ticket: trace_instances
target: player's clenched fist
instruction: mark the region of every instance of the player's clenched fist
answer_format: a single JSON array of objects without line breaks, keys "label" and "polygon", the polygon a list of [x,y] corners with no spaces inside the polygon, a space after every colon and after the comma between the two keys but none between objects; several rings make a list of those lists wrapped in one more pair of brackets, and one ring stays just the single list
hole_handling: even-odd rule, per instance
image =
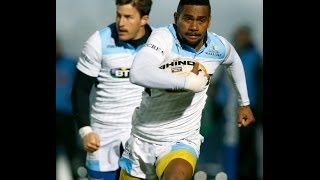
[{"label": "player's clenched fist", "polygon": [[253,114],[249,105],[245,106],[240,106],[238,109],[238,127],[246,127],[250,124],[254,122],[255,122],[255,118],[254,118]]},{"label": "player's clenched fist", "polygon": [[100,145],[100,140],[99,136],[95,133],[93,132],[91,132],[89,133],[83,137],[83,142],[84,150],[88,152],[92,153],[99,149]]}]

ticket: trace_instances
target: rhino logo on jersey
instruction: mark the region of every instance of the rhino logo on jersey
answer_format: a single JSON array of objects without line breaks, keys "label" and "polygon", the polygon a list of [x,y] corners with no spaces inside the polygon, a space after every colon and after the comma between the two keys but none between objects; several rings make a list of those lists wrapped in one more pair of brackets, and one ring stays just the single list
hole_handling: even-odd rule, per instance
[{"label": "rhino logo on jersey", "polygon": [[163,69],[171,68],[172,72],[172,73],[177,72],[183,71],[182,70],[182,66],[188,66],[186,65],[193,66],[195,62],[191,60],[181,60],[178,58],[176,58],[171,61],[161,65],[161,66],[158,68]]}]

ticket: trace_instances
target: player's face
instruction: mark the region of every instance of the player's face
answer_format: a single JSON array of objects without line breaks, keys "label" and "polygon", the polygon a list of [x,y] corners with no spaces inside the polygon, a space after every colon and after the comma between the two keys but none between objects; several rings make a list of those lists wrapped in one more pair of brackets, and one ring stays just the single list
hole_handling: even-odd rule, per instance
[{"label": "player's face", "polygon": [[209,8],[208,6],[198,5],[184,5],[182,10],[180,14],[175,14],[175,23],[177,26],[177,31],[184,43],[188,44],[193,47],[197,50],[203,45],[203,39],[210,24],[211,17],[209,13]]},{"label": "player's face", "polygon": [[127,5],[117,5],[116,18],[116,24],[118,35],[120,40],[125,41],[129,40],[133,40],[141,38],[144,34],[145,33],[144,26],[146,24],[148,20],[148,16],[146,15],[142,17],[140,17],[140,15],[137,9],[130,4],[125,4]]}]

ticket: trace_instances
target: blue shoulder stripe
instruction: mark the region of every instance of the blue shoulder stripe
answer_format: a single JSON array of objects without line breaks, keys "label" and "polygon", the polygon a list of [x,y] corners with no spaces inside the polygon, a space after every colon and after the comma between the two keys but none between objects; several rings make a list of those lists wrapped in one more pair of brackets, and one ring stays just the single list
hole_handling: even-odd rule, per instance
[{"label": "blue shoulder stripe", "polygon": [[215,34],[208,32],[207,47],[204,51],[205,52],[201,53],[200,57],[207,58],[221,59],[222,61],[225,57],[226,53],[226,48],[225,46],[219,37]]}]

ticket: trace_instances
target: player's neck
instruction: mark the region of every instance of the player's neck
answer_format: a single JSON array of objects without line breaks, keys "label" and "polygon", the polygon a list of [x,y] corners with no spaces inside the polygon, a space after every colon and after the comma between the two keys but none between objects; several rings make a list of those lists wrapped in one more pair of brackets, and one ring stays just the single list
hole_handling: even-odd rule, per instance
[{"label": "player's neck", "polygon": [[130,40],[128,40],[127,43],[128,43],[135,47],[136,48],[140,45],[146,42],[148,38],[151,33],[147,27],[143,27],[143,35],[139,37],[141,38],[137,38]]}]

